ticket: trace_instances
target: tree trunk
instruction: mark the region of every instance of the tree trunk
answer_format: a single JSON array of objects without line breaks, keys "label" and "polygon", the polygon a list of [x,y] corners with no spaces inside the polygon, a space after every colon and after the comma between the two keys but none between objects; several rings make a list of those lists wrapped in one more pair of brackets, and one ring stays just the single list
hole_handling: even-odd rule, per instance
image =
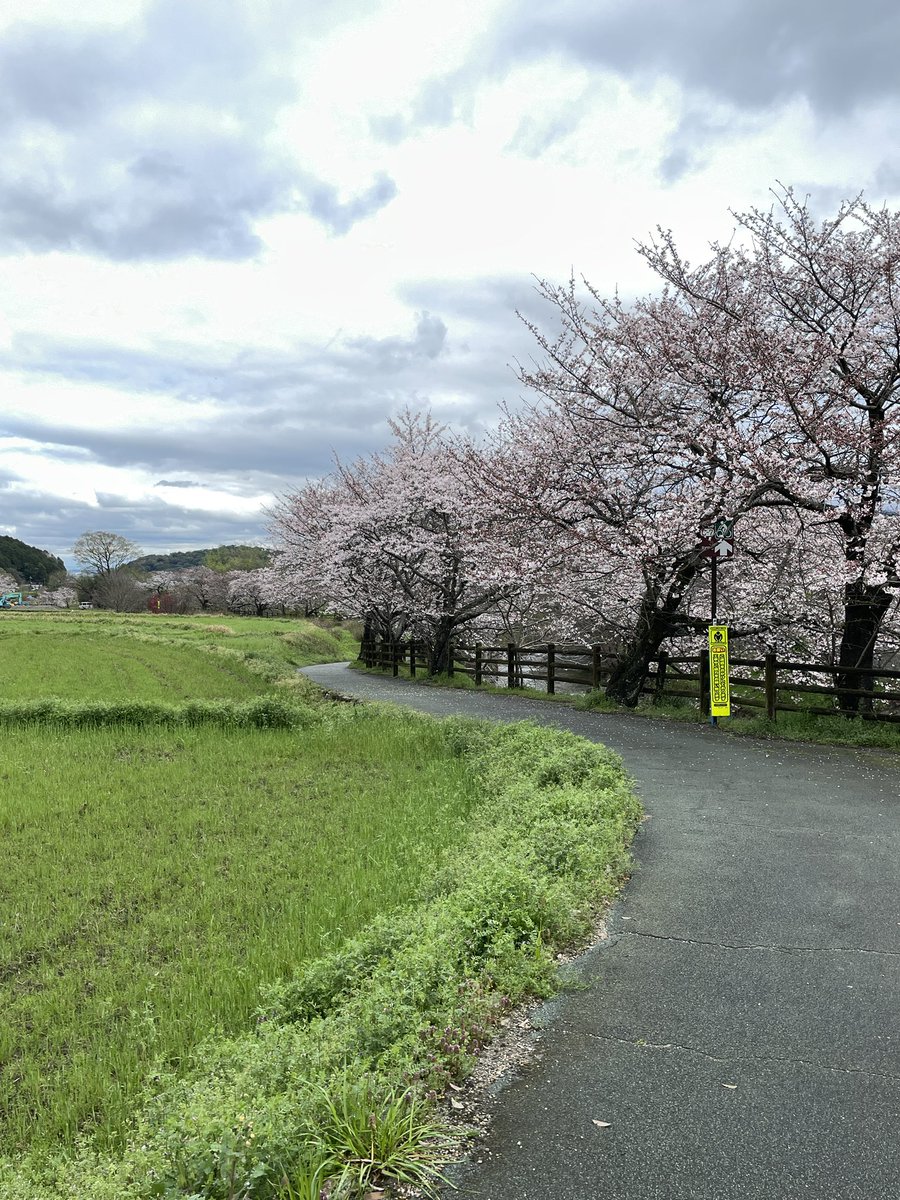
[{"label": "tree trunk", "polygon": [[436,625],[429,644],[428,655],[428,666],[429,674],[434,675],[448,674],[450,664],[449,660],[452,635],[454,631],[454,624],[449,619],[442,619]]},{"label": "tree trunk", "polygon": [[[874,664],[874,656],[878,634],[893,597],[882,587],[867,585],[858,581],[846,585],[844,601],[844,619],[838,663],[840,669],[835,675],[835,687],[856,689],[872,687],[872,676],[860,674],[859,668],[871,668]],[[861,711],[870,711],[872,706],[871,698],[854,695],[843,695],[838,698],[840,709],[845,715],[855,715]]]},{"label": "tree trunk", "polygon": [[376,631],[375,622],[371,614],[367,614],[364,620],[364,627],[357,661],[366,662],[367,656],[370,652],[369,647],[374,645],[376,637]]},{"label": "tree trunk", "polygon": [[627,646],[616,659],[605,688],[605,696],[619,704],[633,708],[638,704],[649,669],[651,659],[657,654],[662,643],[671,631],[671,621],[668,614],[658,610],[655,597],[645,597],[641,605],[632,635]]},{"label": "tree trunk", "polygon": [[606,697],[626,707],[636,707],[640,699],[651,661],[658,653],[663,641],[673,633],[686,589],[698,573],[698,560],[693,557],[684,561],[669,584],[665,593],[661,596],[659,586],[651,581],[647,586],[628,644],[616,659],[605,689]]}]

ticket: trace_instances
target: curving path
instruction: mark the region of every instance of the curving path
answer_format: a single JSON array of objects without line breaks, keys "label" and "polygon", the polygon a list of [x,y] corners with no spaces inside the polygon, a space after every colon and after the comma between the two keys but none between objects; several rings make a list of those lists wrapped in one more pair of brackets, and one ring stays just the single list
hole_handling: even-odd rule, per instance
[{"label": "curving path", "polygon": [[502,1093],[482,1157],[460,1177],[460,1200],[895,1200],[900,1196],[900,758],[891,754],[734,739],[710,727],[590,713],[522,698],[426,688],[406,681],[368,677],[338,664],[308,668],[304,673],[328,689],[368,699],[385,699],[439,715],[461,713],[504,721],[529,717],[607,744],[623,755],[650,815],[635,843],[637,870],[610,918],[611,939],[582,960],[589,987],[557,1001],[538,1055]]}]

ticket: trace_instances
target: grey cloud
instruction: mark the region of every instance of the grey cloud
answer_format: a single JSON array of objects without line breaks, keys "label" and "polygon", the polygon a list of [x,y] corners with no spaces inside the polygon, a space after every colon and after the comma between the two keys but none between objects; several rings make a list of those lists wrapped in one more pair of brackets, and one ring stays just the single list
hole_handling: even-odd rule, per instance
[{"label": "grey cloud", "polygon": [[372,135],[390,144],[397,144],[412,134],[430,129],[443,127],[470,114],[471,106],[468,68],[455,73],[427,81],[411,101],[408,112],[387,114],[369,119]]},{"label": "grey cloud", "polygon": [[63,558],[71,569],[76,567],[71,553],[73,542],[85,531],[101,528],[111,529],[134,541],[146,552],[163,552],[224,544],[260,544],[268,540],[264,515],[249,517],[226,513],[212,513],[156,502],[136,503],[131,499],[111,494],[98,494],[98,505],[62,500],[56,495],[34,493],[14,496],[9,518],[16,531],[15,536],[33,545],[38,545]]},{"label": "grey cloud", "polygon": [[151,0],[142,17],[114,28],[85,31],[81,26],[47,25],[22,19],[5,28],[0,50],[0,113],[6,123],[34,119],[58,130],[94,124],[104,106],[170,104],[185,118],[194,105],[251,118],[263,108],[268,116],[293,95],[286,71],[299,41],[320,35],[335,25],[373,10],[377,0],[329,0],[329,5],[301,6],[289,0],[204,0]]},{"label": "grey cloud", "polygon": [[153,486],[157,488],[163,487],[168,488],[200,488],[208,486],[200,481],[192,480],[187,480],[177,481],[162,479]]},{"label": "grey cloud", "polygon": [[120,29],[87,33],[64,27],[13,24],[0,45],[0,249],[81,251],[118,260],[157,260],[196,255],[222,260],[251,258],[261,250],[255,221],[276,212],[305,211],[334,233],[342,234],[389,202],[397,188],[384,174],[358,194],[342,201],[333,188],[268,143],[280,110],[293,96],[289,73],[291,48],[304,30],[297,9],[281,0],[249,6],[237,0],[154,0],[142,21]]},{"label": "grey cloud", "polygon": [[59,180],[16,179],[3,185],[3,172],[0,168],[0,248],[43,252],[57,250],[94,254],[120,261],[165,260],[193,255],[219,260],[243,260],[257,255],[263,244],[253,228],[254,221],[266,215],[297,208],[308,212],[334,234],[345,235],[356,223],[375,214],[395,197],[397,185],[384,175],[360,196],[341,203],[334,187],[308,175],[291,175],[264,165],[252,152],[246,172],[242,168],[246,147],[234,146],[234,155],[217,170],[204,175],[194,165],[188,172],[173,168],[168,175],[157,174],[150,187],[142,179],[100,195]]},{"label": "grey cloud", "polygon": [[441,318],[426,311],[417,314],[414,332],[408,337],[333,339],[327,346],[299,345],[294,352],[243,351],[229,358],[202,358],[186,346],[161,347],[157,352],[135,351],[104,343],[71,342],[32,335],[16,339],[11,350],[0,353],[0,369],[35,377],[92,383],[125,389],[132,393],[167,394],[186,402],[215,400],[242,409],[242,418],[251,422],[272,405],[316,405],[322,397],[337,398],[420,384],[427,378],[422,368],[441,357],[449,331]]},{"label": "grey cloud", "polygon": [[696,163],[696,157],[689,148],[683,145],[675,145],[664,155],[659,164],[659,173],[665,183],[674,183],[689,173]]},{"label": "grey cloud", "polygon": [[336,188],[332,185],[317,181],[310,181],[307,186],[305,199],[302,206],[334,234],[344,235],[358,222],[374,215],[388,204],[397,194],[396,182],[384,173],[380,173],[369,188],[349,201],[340,202]]},{"label": "grey cloud", "polygon": [[382,372],[393,373],[408,367],[415,359],[436,359],[443,350],[447,335],[447,327],[440,318],[431,316],[427,311],[418,314],[415,332],[412,338],[391,337],[382,339],[358,338],[350,340],[349,345],[371,359],[374,366]]},{"label": "grey cloud", "polygon": [[[253,518],[224,512],[211,514],[205,511],[149,500],[136,505],[132,499],[111,493],[97,492],[99,514],[104,516],[108,524],[99,527],[111,527],[136,541],[145,549],[153,549],[178,543],[177,547],[220,544],[224,541],[260,542],[266,540],[264,515]],[[161,528],[166,531],[160,536]]]},{"label": "grey cloud", "polygon": [[573,104],[570,108],[556,113],[535,115],[529,114],[524,117],[509,143],[508,148],[529,158],[538,158],[547,150],[576,130],[584,112],[584,104]]},{"label": "grey cloud", "polygon": [[[484,36],[463,69],[429,82],[404,112],[383,117],[372,129],[386,140],[397,141],[435,125],[447,125],[458,119],[482,82],[503,77],[517,66],[560,56],[591,71],[610,72],[645,86],[664,76],[682,84],[688,96],[688,118],[711,98],[755,117],[793,98],[804,97],[822,120],[844,117],[867,105],[900,100],[896,53],[900,40],[900,9],[894,0],[860,0],[852,5],[816,0],[690,0],[690,4],[666,0],[549,0],[539,5],[508,5]],[[539,95],[513,138],[512,148],[537,157],[558,137],[555,116],[544,111]],[[696,147],[676,134],[675,143],[662,169],[666,178],[675,178],[689,167]],[[698,121],[693,124],[698,143],[719,137],[719,131]],[[450,96],[453,103],[435,104],[434,97]]]},{"label": "grey cloud", "polygon": [[[332,451],[338,447],[344,457],[365,453],[384,442],[383,422],[393,405],[386,397],[381,408],[360,412],[331,411],[327,420],[318,420],[305,409],[286,410],[268,407],[254,414],[254,419],[242,423],[214,421],[193,427],[174,426],[139,432],[85,429],[74,423],[57,422],[51,427],[24,414],[13,416],[8,423],[11,434],[43,444],[49,454],[60,459],[91,460],[115,467],[203,474],[207,487],[221,488],[243,496],[288,486],[288,481],[325,474],[332,466]],[[355,414],[360,424],[354,428],[352,419]]]},{"label": "grey cloud", "polygon": [[153,178],[130,170],[114,184],[112,178],[98,190],[88,171],[75,180],[54,176],[9,178],[9,165],[0,171],[7,178],[0,194],[0,245],[41,251],[66,250],[98,254],[116,260],[163,259],[194,254],[219,259],[242,259],[257,254],[261,244],[253,229],[254,219],[286,207],[292,189],[286,173],[261,161],[256,151],[230,136],[214,145],[211,138],[194,156],[189,145],[183,145],[177,158],[190,165]]},{"label": "grey cloud", "polygon": [[880,164],[875,175],[875,184],[880,194],[887,193],[893,195],[900,195],[900,158],[896,157]]},{"label": "grey cloud", "polygon": [[689,101],[669,139],[669,148],[659,164],[659,172],[664,182],[672,184],[690,172],[702,166],[712,144],[723,138],[734,137],[743,126],[750,123],[747,118],[734,117],[726,121]]},{"label": "grey cloud", "polygon": [[436,358],[441,352],[445,344],[447,333],[447,327],[440,318],[432,316],[427,312],[420,314],[416,329],[415,340],[416,350],[429,358]]},{"label": "grey cloud", "polygon": [[[224,536],[219,518],[163,504],[164,489],[195,484],[245,497],[283,493],[332,469],[335,451],[346,461],[384,447],[389,437],[385,419],[405,406],[431,406],[441,421],[476,432],[496,422],[501,402],[516,405],[521,390],[511,364],[535,351],[532,336],[514,314],[517,308],[546,327],[553,315],[526,278],[488,278],[465,281],[422,280],[405,285],[400,296],[416,314],[407,336],[348,340],[337,335],[327,346],[304,344],[289,352],[243,352],[230,358],[212,359],[180,346],[140,353],[101,343],[87,346],[30,337],[0,357],[0,369],[26,377],[114,386],[138,394],[172,396],[185,402],[183,418],[148,429],[80,428],[77,401],[62,420],[44,422],[22,408],[4,415],[6,432],[46,448],[46,455],[64,462],[95,463],[148,472],[159,488],[157,508],[121,500],[109,511],[63,504],[65,533],[31,504],[14,516],[12,504],[4,504],[4,519],[17,525],[24,539],[63,551],[87,528],[118,528],[146,548],[175,548],[257,539],[256,535]],[[204,399],[203,410],[192,408],[190,400]],[[465,336],[454,331],[465,320]],[[26,535],[32,520],[37,532]]]},{"label": "grey cloud", "polygon": [[897,98],[896,49],[900,41],[900,12],[894,0],[860,0],[852,5],[824,4],[819,0],[728,0],[694,0],[689,4],[674,4],[669,0],[633,0],[594,5],[578,0],[561,0],[529,9],[509,23],[498,38],[497,57],[508,62],[558,51],[588,66],[598,66],[643,79],[664,73],[692,89],[704,90],[741,108],[762,109],[797,95],[804,95],[815,109],[826,115],[841,114],[857,106],[886,97]]}]

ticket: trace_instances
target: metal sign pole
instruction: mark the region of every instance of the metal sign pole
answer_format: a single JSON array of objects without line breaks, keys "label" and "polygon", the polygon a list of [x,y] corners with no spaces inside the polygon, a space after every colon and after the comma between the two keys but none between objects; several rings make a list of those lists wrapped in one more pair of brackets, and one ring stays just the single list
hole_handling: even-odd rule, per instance
[{"label": "metal sign pole", "polygon": [[717,574],[718,556],[714,553],[712,558],[711,581],[711,623],[715,625],[717,616]]}]

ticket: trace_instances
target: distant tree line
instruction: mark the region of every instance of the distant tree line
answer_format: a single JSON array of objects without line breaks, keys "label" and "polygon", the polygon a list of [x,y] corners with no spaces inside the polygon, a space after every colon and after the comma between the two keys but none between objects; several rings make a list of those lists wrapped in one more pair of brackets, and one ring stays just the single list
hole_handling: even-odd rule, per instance
[{"label": "distant tree line", "polygon": [[255,615],[279,614],[300,609],[308,615],[309,605],[296,605],[272,587],[270,567],[271,552],[264,547],[242,544],[231,544],[202,550],[143,556],[134,542],[112,531],[97,530],[84,533],[73,546],[73,555],[84,571],[68,579],[69,588],[46,600],[50,603],[87,603],[97,608],[123,612],[148,610],[159,613],[228,612]]},{"label": "distant tree line", "polygon": [[193,568],[205,566],[218,571],[238,570],[250,570],[269,565],[272,553],[263,547],[241,544],[227,544],[219,547],[167,553],[142,555],[131,560],[127,564],[134,572],[145,573]]}]

